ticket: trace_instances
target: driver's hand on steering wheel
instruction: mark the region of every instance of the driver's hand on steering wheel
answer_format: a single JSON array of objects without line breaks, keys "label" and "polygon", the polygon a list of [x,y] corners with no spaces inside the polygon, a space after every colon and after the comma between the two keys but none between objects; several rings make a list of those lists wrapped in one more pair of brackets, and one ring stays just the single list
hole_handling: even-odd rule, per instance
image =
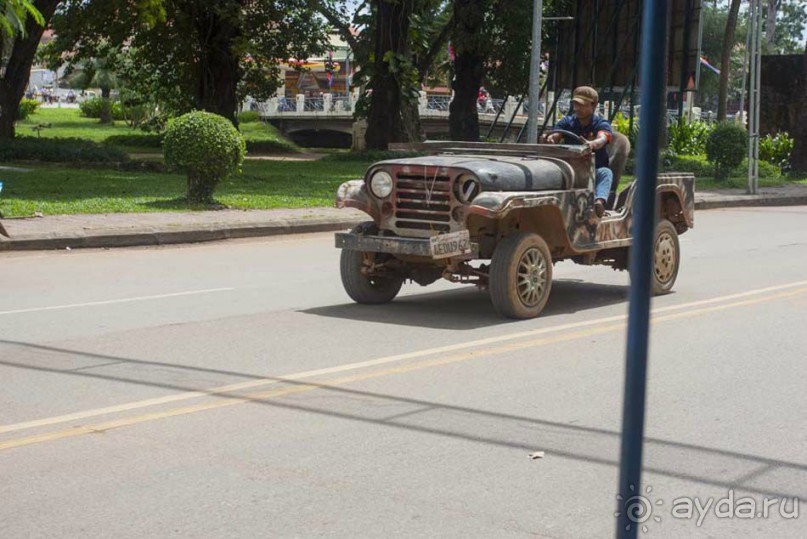
[{"label": "driver's hand on steering wheel", "polygon": [[543,134],[541,137],[541,142],[545,144],[557,144],[556,140],[554,137],[554,133],[550,133],[548,134]]}]

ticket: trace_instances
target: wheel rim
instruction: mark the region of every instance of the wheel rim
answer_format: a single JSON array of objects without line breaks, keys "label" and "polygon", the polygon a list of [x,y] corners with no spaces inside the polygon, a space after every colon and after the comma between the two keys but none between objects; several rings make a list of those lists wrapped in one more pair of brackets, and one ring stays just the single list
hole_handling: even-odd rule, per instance
[{"label": "wheel rim", "polygon": [[547,280],[547,264],[543,255],[539,249],[535,248],[530,248],[524,253],[519,261],[517,279],[518,296],[523,304],[529,307],[533,307],[539,304],[543,297],[546,290]]},{"label": "wheel rim", "polygon": [[654,270],[657,280],[661,283],[666,283],[673,277],[675,270],[676,249],[674,240],[669,232],[662,232],[657,239],[655,249],[655,259]]}]

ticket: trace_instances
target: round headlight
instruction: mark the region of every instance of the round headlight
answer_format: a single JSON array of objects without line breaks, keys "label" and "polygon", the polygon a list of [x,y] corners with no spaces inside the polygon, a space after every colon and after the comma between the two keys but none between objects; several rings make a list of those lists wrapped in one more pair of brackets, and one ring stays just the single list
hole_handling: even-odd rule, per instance
[{"label": "round headlight", "polygon": [[480,193],[480,182],[473,176],[461,176],[456,183],[456,195],[458,200],[462,203],[469,203]]},{"label": "round headlight", "polygon": [[387,197],[391,194],[393,186],[393,180],[391,175],[385,171],[376,171],[371,177],[369,186],[372,194],[378,198],[382,199]]}]

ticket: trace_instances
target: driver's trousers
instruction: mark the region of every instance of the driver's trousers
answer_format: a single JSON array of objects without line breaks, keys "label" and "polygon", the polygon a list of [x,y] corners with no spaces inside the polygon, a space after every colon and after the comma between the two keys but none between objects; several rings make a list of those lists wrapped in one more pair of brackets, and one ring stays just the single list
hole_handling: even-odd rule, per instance
[{"label": "driver's trousers", "polygon": [[596,169],[595,182],[595,198],[607,201],[609,197],[611,187],[613,180],[613,173],[611,169],[607,167],[601,167]]}]

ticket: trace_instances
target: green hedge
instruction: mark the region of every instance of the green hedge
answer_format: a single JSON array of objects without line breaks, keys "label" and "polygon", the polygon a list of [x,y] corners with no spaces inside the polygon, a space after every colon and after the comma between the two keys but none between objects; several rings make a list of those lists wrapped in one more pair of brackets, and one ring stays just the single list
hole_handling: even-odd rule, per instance
[{"label": "green hedge", "polygon": [[128,146],[132,147],[153,148],[158,149],[162,147],[164,134],[144,133],[139,134],[117,135],[110,136],[105,139],[104,143],[108,145],[119,146]]},{"label": "green hedge", "polygon": [[0,162],[19,161],[60,162],[73,163],[122,163],[129,160],[128,155],[118,148],[77,138],[52,138],[18,137],[13,139],[0,142]]},{"label": "green hedge", "polygon": [[262,140],[246,140],[246,148],[249,153],[261,154],[262,153],[268,154],[277,153],[291,153],[297,151],[292,145],[284,141]]},{"label": "green hedge", "polygon": [[334,153],[326,156],[321,160],[326,161],[349,162],[354,161],[371,162],[412,157],[417,157],[427,155],[427,153],[423,152],[391,151],[375,150],[360,152],[346,152]]}]

